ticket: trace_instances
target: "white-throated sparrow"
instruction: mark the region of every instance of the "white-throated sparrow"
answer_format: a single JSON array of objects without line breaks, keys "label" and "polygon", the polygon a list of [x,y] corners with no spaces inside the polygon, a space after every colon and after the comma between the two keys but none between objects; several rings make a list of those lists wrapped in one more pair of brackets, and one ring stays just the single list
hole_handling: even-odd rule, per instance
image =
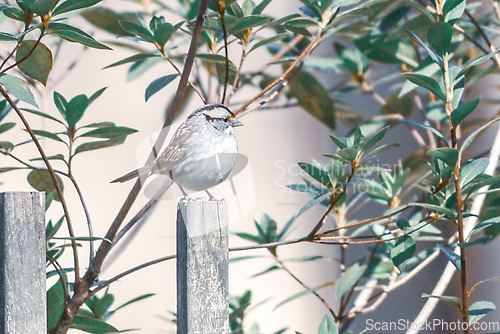
[{"label": "white-throated sparrow", "polygon": [[221,104],[211,104],[202,107],[193,112],[179,127],[174,134],[169,144],[164,151],[159,154],[156,160],[147,165],[122,176],[110,182],[124,182],[139,177],[144,179],[153,174],[162,174],[169,175],[182,191],[183,195],[187,196],[185,190],[194,191],[207,191],[208,195],[213,198],[207,190],[223,182],[232,170],[236,162],[238,150],[237,143],[234,133],[234,128],[243,125],[240,121],[236,120],[234,115],[229,108]]}]

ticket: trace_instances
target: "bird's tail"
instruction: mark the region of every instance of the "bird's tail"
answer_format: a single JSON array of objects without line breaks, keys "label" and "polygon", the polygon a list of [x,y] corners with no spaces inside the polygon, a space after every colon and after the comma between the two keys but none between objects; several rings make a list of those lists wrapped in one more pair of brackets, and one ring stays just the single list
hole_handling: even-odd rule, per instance
[{"label": "bird's tail", "polygon": [[148,165],[132,171],[118,178],[111,181],[111,183],[122,183],[133,179],[137,177],[147,177],[151,171],[151,166]]}]

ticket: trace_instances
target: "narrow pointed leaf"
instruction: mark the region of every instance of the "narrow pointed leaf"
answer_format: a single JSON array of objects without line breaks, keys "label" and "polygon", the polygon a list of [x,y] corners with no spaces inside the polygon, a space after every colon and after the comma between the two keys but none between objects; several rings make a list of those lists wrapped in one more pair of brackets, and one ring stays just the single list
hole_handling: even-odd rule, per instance
[{"label": "narrow pointed leaf", "polygon": [[437,244],[437,245],[448,259],[456,268],[460,273],[461,269],[460,255],[457,254],[448,248],[445,247],[440,244]]},{"label": "narrow pointed leaf", "polygon": [[405,266],[412,257],[416,249],[416,244],[414,239],[410,236],[405,235],[399,238],[396,243],[395,247],[391,251],[391,258],[395,266],[399,268],[400,271],[403,271]]},{"label": "narrow pointed leaf", "polygon": [[417,126],[426,130],[430,131],[440,139],[447,146],[449,146],[448,141],[444,135],[441,132],[434,128],[430,126],[420,123],[409,120],[403,120],[403,122],[404,122],[411,125]]},{"label": "narrow pointed leaf", "polygon": [[461,311],[461,302],[460,298],[452,296],[440,296],[432,295],[424,293],[422,296],[424,298],[434,298],[438,299],[443,302]]},{"label": "narrow pointed leaf", "polygon": [[404,73],[405,78],[409,80],[411,82],[417,85],[427,89],[437,97],[441,100],[444,101],[446,100],[446,97],[444,93],[436,81],[432,78],[422,74],[414,73]]},{"label": "narrow pointed leaf", "polygon": [[491,302],[487,301],[478,301],[469,306],[469,324],[473,324],[482,318],[487,314],[490,312],[495,310],[496,308],[495,304]]},{"label": "narrow pointed leaf", "polygon": [[151,82],[147,88],[145,94],[145,98],[146,102],[155,94],[165,87],[175,79],[177,78],[178,74],[172,74],[170,75],[164,76],[157,79]]},{"label": "narrow pointed leaf", "polygon": [[54,16],[71,11],[90,7],[102,1],[103,0],[68,0],[63,3],[56,8],[55,9],[52,13],[52,16]]},{"label": "narrow pointed leaf", "polygon": [[428,151],[427,154],[430,156],[441,160],[447,164],[452,167],[455,166],[456,163],[458,159],[458,152],[456,149],[447,147],[443,147]]},{"label": "narrow pointed leaf", "polygon": [[367,265],[360,262],[356,262],[349,267],[339,279],[337,282],[336,297],[339,301],[343,295],[356,284],[356,283],[363,275],[367,267]]},{"label": "narrow pointed leaf", "polygon": [[304,205],[296,216],[297,217],[298,217],[310,208],[321,202],[326,199],[330,196],[336,191],[334,190],[333,190],[325,193],[321,194],[314,198]]},{"label": "narrow pointed leaf", "polygon": [[489,163],[489,158],[480,158],[471,161],[462,167],[460,172],[461,176],[460,183],[461,188],[465,187],[468,184],[477,176],[483,173],[487,167]]},{"label": "narrow pointed leaf", "polygon": [[474,66],[478,65],[490,59],[491,58],[500,51],[500,48],[496,49],[496,50],[489,53],[485,55],[480,56],[464,66],[460,72],[454,77],[458,79],[467,72]]},{"label": "narrow pointed leaf", "polygon": [[444,68],[443,65],[443,61],[442,57],[429,48],[417,35],[410,31],[404,31],[407,35],[421,46],[424,48],[424,49],[435,63],[442,69]]},{"label": "narrow pointed leaf", "polygon": [[453,111],[451,115],[452,123],[454,127],[458,126],[462,121],[464,119],[476,108],[479,103],[480,99],[481,98],[476,98],[476,99],[462,105],[454,110]]},{"label": "narrow pointed leaf", "polygon": [[7,88],[8,91],[18,99],[22,101],[32,105],[38,107],[36,103],[35,99],[29,88],[28,84],[23,80],[13,76],[5,74],[0,74],[0,84]]},{"label": "narrow pointed leaf", "polygon": [[490,121],[479,128],[469,135],[463,143],[460,149],[459,154],[460,158],[462,156],[464,152],[476,137],[478,134],[491,125],[499,121],[500,121],[500,118],[497,118]]},{"label": "narrow pointed leaf", "polygon": [[499,223],[500,223],[500,216],[498,217],[491,218],[480,223],[475,226],[474,227],[469,234],[467,238],[468,239],[473,235],[492,225]]},{"label": "narrow pointed leaf", "polygon": [[102,141],[96,141],[82,144],[77,147],[75,151],[75,155],[80,153],[98,149],[114,146],[118,145],[123,144],[126,138],[126,136],[122,136],[124,137],[119,137],[115,139],[106,140]]},{"label": "narrow pointed leaf", "polygon": [[339,334],[337,326],[335,322],[332,318],[327,315],[325,315],[320,325],[318,330],[318,334]]}]

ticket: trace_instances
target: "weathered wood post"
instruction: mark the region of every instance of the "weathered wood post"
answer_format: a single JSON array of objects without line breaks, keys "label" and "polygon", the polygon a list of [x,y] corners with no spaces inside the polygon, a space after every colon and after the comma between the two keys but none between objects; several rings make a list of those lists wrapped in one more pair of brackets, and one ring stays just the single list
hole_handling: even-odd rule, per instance
[{"label": "weathered wood post", "polygon": [[36,192],[8,192],[0,194],[0,333],[11,334],[39,334],[46,333],[46,285],[45,218],[45,198],[44,193]]},{"label": "weathered wood post", "polygon": [[228,276],[228,214],[226,201],[217,201],[197,200],[195,201],[181,201],[178,205],[177,232],[177,334],[229,334]]}]

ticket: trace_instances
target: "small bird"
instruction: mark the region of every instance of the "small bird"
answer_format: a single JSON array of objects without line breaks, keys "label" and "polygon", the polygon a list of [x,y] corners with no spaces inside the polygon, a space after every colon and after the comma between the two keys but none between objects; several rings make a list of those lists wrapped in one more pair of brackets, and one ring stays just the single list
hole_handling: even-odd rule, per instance
[{"label": "small bird", "polygon": [[185,190],[194,191],[206,191],[210,199],[215,199],[208,190],[224,181],[233,169],[237,159],[238,147],[233,128],[244,125],[236,119],[232,111],[225,105],[216,103],[204,106],[196,110],[179,126],[165,150],[159,154],[156,160],[138,169],[128,173],[110,182],[112,183],[123,182],[139,177],[143,180],[154,174],[161,174],[168,175],[179,187],[184,197],[188,196]]}]

